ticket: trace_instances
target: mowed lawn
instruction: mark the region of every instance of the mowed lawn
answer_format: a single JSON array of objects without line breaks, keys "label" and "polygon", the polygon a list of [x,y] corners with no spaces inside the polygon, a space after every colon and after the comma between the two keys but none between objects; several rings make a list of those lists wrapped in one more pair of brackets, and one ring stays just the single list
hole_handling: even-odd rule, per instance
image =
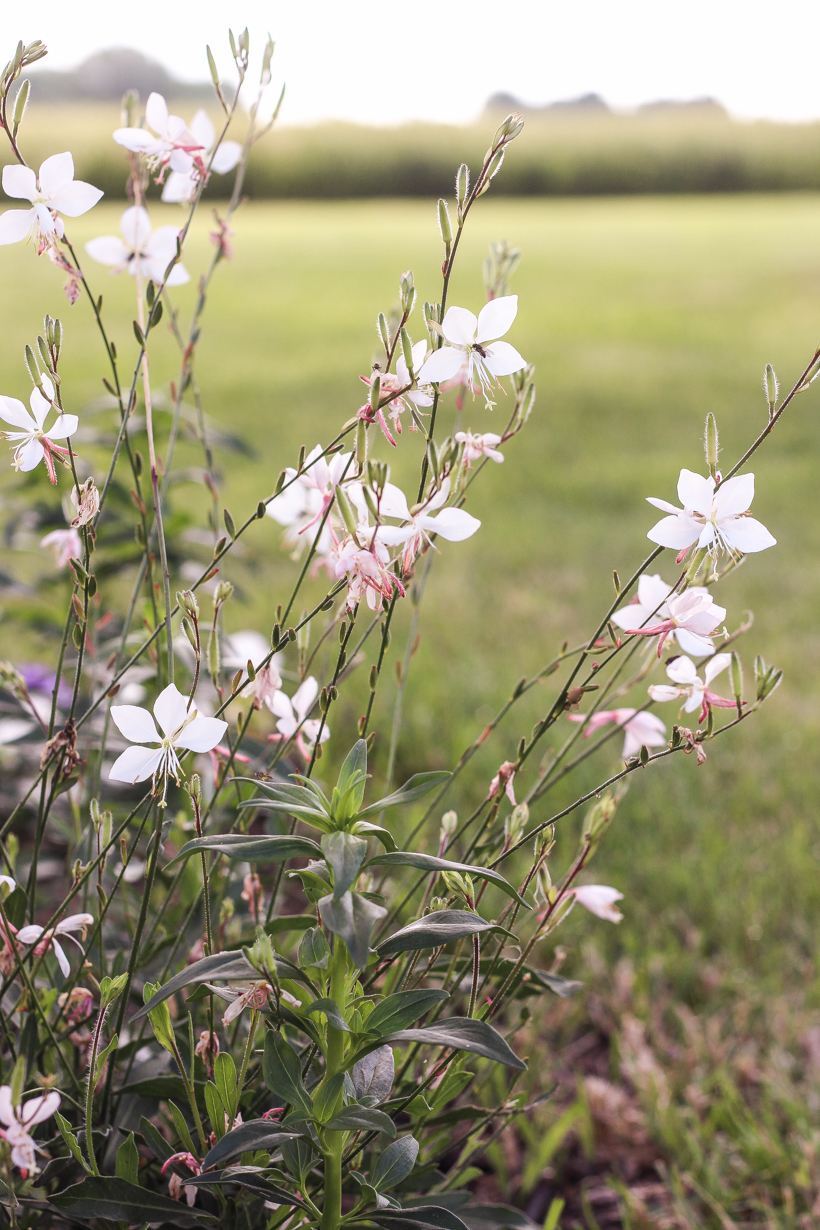
[{"label": "mowed lawn", "polygon": [[[441,544],[421,613],[422,645],[413,661],[399,761],[409,770],[450,765],[506,698],[517,679],[549,661],[565,639],[574,643],[588,635],[612,594],[612,568],[625,579],[649,550],[645,534],[658,516],[643,497],[674,499],[679,468],[701,469],[703,417],[716,413],[725,463],[731,464],[767,420],[760,378],[769,360],[787,388],[820,340],[820,198],[809,195],[698,198],[479,202],[464,239],[450,301],[477,310],[483,301],[481,266],[489,241],[504,238],[524,251],[514,282],[521,310],[508,339],[536,366],[538,401],[526,433],[508,446],[505,465],[488,467],[472,490],[470,508],[483,522],[467,544]],[[814,922],[820,902],[820,825],[817,818],[820,567],[820,394],[813,389],[800,397],[757,458],[755,513],[779,539],[777,548],[751,559],[720,587],[731,628],[753,609],[756,625],[741,644],[749,692],[755,652],[786,669],[785,682],[759,719],[711,747],[704,768],[682,756],[635,779],[596,863],[595,878],[623,890],[625,920],[619,929],[574,916],[574,938],[591,932],[615,954],[629,952],[642,968],[660,954],[683,992],[698,998],[697,964],[707,953],[779,983],[816,981]],[[304,446],[327,440],[364,400],[359,379],[375,356],[377,313],[394,305],[401,270],[413,268],[421,300],[439,298],[441,253],[433,203],[253,204],[237,217],[234,260],[219,270],[210,296],[197,366],[206,412],[250,447],[220,455],[225,503],[239,522]],[[67,322],[62,384],[67,408],[78,411],[101,394],[104,369],[86,303],[66,304],[59,271],[24,247],[0,249],[0,392],[28,397],[22,352],[47,310]],[[228,625],[270,631],[276,603],[285,599],[297,569],[280,551],[278,529],[268,518],[250,531],[242,557],[223,570],[238,586]],[[459,799],[460,808],[481,797],[491,774],[553,698],[545,685],[513,712]],[[88,261],[85,265],[123,355],[133,350],[133,283]],[[614,741],[591,768],[538,805],[539,820],[614,767],[620,748]],[[379,444],[396,480],[412,493],[420,457],[419,437],[405,432],[396,451]],[[390,674],[377,707],[382,756],[388,743],[393,696],[392,660],[403,654],[410,611],[402,611],[389,656]],[[120,208],[104,204],[69,228],[74,244],[117,229]],[[175,373],[175,344],[163,325],[152,336],[152,376],[161,388]],[[5,551],[2,569],[32,579],[51,570],[34,537],[33,552]],[[195,278],[209,256],[210,216],[202,214],[185,260]],[[494,414],[468,403],[464,426],[496,431],[506,414],[503,399]],[[188,484],[173,489],[176,510],[205,509],[202,488]],[[0,624],[3,656],[15,657],[14,599]],[[17,480],[4,470],[1,491],[8,517],[15,511]],[[51,653],[48,639],[28,633],[27,652]],[[193,284],[173,293],[184,314],[193,302]],[[452,394],[441,418],[441,434],[453,429]],[[197,448],[186,443],[178,464],[197,465]],[[304,605],[321,594],[321,579],[306,587]],[[336,719],[342,725],[360,712],[352,702]],[[158,226],[182,215],[157,207]],[[422,334],[420,309],[409,325],[415,340]],[[664,578],[674,578],[672,555],[661,561]]]}]

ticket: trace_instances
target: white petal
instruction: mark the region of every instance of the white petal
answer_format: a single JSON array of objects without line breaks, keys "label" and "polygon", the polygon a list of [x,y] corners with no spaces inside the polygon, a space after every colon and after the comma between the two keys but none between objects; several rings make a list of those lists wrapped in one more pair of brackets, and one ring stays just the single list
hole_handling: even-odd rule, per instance
[{"label": "white petal", "polygon": [[193,159],[190,154],[181,149],[174,149],[171,153],[169,163],[172,171],[183,174],[190,174],[193,166]]},{"label": "white petal", "polygon": [[679,499],[684,508],[691,509],[705,516],[709,516],[711,512],[714,486],[713,480],[702,476],[686,469],[681,469],[677,489]]},{"label": "white petal", "polygon": [[696,687],[686,701],[684,707],[684,711],[688,713],[693,712],[701,707],[703,702],[703,690]]},{"label": "white petal", "polygon": [[33,202],[38,194],[35,172],[30,168],[13,164],[3,167],[2,182],[4,193],[10,197],[23,198]]},{"label": "white petal", "polygon": [[317,681],[312,675],[305,679],[291,699],[292,707],[301,722],[308,714],[314,702],[319,690]]},{"label": "white petal", "polygon": [[707,637],[700,637],[686,629],[677,628],[670,638],[675,640],[684,653],[700,657],[713,654],[715,650],[712,640]]},{"label": "white petal", "polygon": [[85,213],[97,204],[104,194],[102,190],[82,181],[73,181],[50,198],[50,207],[69,217],[78,217]]},{"label": "white petal", "polygon": [[159,695],[153,707],[153,713],[163,733],[168,736],[180,727],[189,715],[188,700],[173,684],[169,684]]},{"label": "white petal", "polygon": [[120,265],[127,261],[130,255],[129,249],[123,241],[115,236],[102,236],[85,243],[85,250],[95,261],[108,266]]},{"label": "white petal", "polygon": [[220,743],[228,726],[227,721],[208,717],[197,716],[175,741],[175,746],[201,753],[210,751]]},{"label": "white petal", "polygon": [[[51,408],[51,404],[36,387],[30,395],[30,405],[33,417],[39,428],[42,428],[43,423]],[[51,391],[53,396],[53,388]]]},{"label": "white petal", "polygon": [[290,698],[281,690],[277,690],[272,697],[267,698],[267,703],[274,715],[286,721],[293,722],[294,729],[296,724],[295,722],[293,708]]},{"label": "white petal", "polygon": [[721,485],[714,497],[715,510],[718,520],[744,513],[749,509],[754,498],[754,474],[749,473],[733,477]]},{"label": "white petal", "polygon": [[[298,724],[295,718],[291,717],[281,717],[277,723],[277,730],[282,734],[289,738],[295,734]],[[275,694],[280,696],[280,693]]]},{"label": "white petal", "polygon": [[449,346],[444,346],[433,352],[423,365],[417,376],[420,384],[437,383],[452,378],[461,368],[464,356],[462,352]]},{"label": "white petal", "polygon": [[692,685],[697,678],[697,669],[691,659],[684,655],[676,660],[667,667],[667,676],[677,684]]},{"label": "white petal", "polygon": [[682,510],[669,502],[658,498],[650,497],[646,497],[647,502],[661,510],[676,515],[680,515]]},{"label": "white petal", "polygon": [[[211,166],[211,170],[216,173],[223,174],[228,173],[236,167],[242,155],[242,146],[236,141],[223,141],[214,154]],[[213,137],[211,141],[202,143],[207,150],[212,143]]]},{"label": "white petal", "polygon": [[[201,147],[206,150],[211,150],[215,140],[215,129],[205,110],[199,109],[194,116],[189,128],[190,132]],[[228,142],[223,144],[237,145],[237,142]],[[241,145],[239,148],[241,153]]]},{"label": "white petal", "polygon": [[[32,723],[20,719],[8,718],[0,719],[0,747],[13,742],[22,737],[34,728]],[[0,877],[0,883],[4,882],[3,877]]]},{"label": "white petal", "polygon": [[168,110],[164,97],[158,93],[152,91],[147,100],[145,110],[145,117],[147,125],[160,135],[165,135],[168,125]]},{"label": "white petal", "polygon": [[662,580],[659,574],[650,575],[644,574],[638,580],[638,597],[641,605],[653,611],[663,604],[671,591],[672,587]]},{"label": "white petal", "polygon": [[401,527],[385,526],[380,526],[377,531],[377,541],[388,546],[394,546],[402,544],[416,533],[416,525],[413,523]]},{"label": "white petal", "polygon": [[44,933],[44,928],[35,924],[30,924],[20,929],[17,934],[18,941],[26,945],[36,943]]},{"label": "white petal", "polygon": [[33,439],[24,445],[19,454],[20,463],[20,468],[22,472],[28,472],[34,469],[42,459],[44,454],[44,450],[42,444],[37,440]]},{"label": "white petal", "polygon": [[0,419],[27,432],[33,431],[35,425],[30,414],[23,404],[15,398],[5,397],[0,397]]},{"label": "white petal", "polygon": [[483,307],[479,313],[475,340],[479,343],[483,343],[493,341],[503,336],[510,328],[517,314],[518,306],[518,295],[511,295],[492,300]]},{"label": "white petal", "polygon": [[694,522],[682,515],[665,517],[659,522],[647,533],[647,537],[652,541],[664,547],[679,550],[689,546],[699,538],[701,528]]},{"label": "white petal", "polygon": [[131,252],[143,249],[151,237],[152,230],[149,214],[143,206],[132,206],[125,210],[120,219],[120,226],[121,232]]},{"label": "white petal", "polygon": [[56,939],[52,939],[52,947],[59,966],[64,977],[68,978],[71,972],[70,964],[66,955],[61,945]]},{"label": "white petal", "polygon": [[43,1096],[30,1099],[22,1105],[20,1119],[25,1126],[31,1126],[37,1123],[42,1122],[51,1117],[59,1107],[61,1103],[61,1097],[58,1092],[52,1091]]},{"label": "white petal", "polygon": [[160,764],[163,754],[162,748],[156,749],[134,746],[127,749],[114,763],[109,773],[109,780],[135,784],[151,777]]},{"label": "white petal", "polygon": [[455,508],[445,508],[435,517],[422,516],[419,520],[420,524],[429,531],[433,531],[440,536],[449,541],[456,542],[468,539],[480,528],[481,522],[463,509]]},{"label": "white petal", "polygon": [[386,483],[379,508],[382,516],[392,517],[407,521],[411,519],[407,500],[402,490],[392,483]]},{"label": "white petal", "polygon": [[26,210],[12,209],[4,212],[0,217],[0,245],[6,245],[19,242],[27,237],[33,226],[36,218],[36,213],[34,209]]},{"label": "white petal", "polygon": [[492,374],[498,377],[511,374],[526,366],[526,361],[512,345],[503,341],[497,341],[486,347],[487,356],[485,363]]},{"label": "white petal", "polygon": [[141,707],[129,705],[112,706],[110,711],[112,719],[120,732],[131,741],[137,743],[158,742],[160,737],[157,731],[155,723],[149,711]]},{"label": "white petal", "polygon": [[143,129],[131,128],[122,128],[114,131],[113,138],[117,143],[133,152],[146,152],[157,144],[156,139],[150,133]]},{"label": "white petal", "polygon": [[41,165],[39,171],[39,182],[42,195],[51,198],[57,193],[66,188],[74,179],[74,165],[72,156],[69,151],[48,157]]},{"label": "white petal", "polygon": [[456,346],[471,346],[475,340],[478,324],[477,319],[473,313],[467,309],[455,306],[448,309],[441,324],[442,332],[447,341]]},{"label": "white petal", "polygon": [[777,544],[776,540],[766,528],[758,521],[753,518],[743,517],[721,522],[720,529],[721,533],[730,546],[744,554],[758,552]]},{"label": "white petal", "polygon": [[94,921],[93,915],[86,913],[79,913],[67,916],[60,922],[56,925],[55,932],[58,934],[65,934],[81,930],[86,927],[92,925]]},{"label": "white petal", "polygon": [[64,414],[59,416],[51,428],[45,433],[48,438],[54,440],[64,440],[70,437],[77,431],[79,422],[78,416],[71,414]]},{"label": "white petal", "polygon": [[7,1126],[10,1126],[17,1121],[12,1103],[10,1086],[4,1085],[0,1087],[0,1121]]},{"label": "white petal", "polygon": [[411,352],[414,371],[418,371],[423,363],[427,352],[428,344],[426,339],[423,339],[412,345]]},{"label": "white petal", "polygon": [[169,175],[164,186],[161,201],[168,203],[181,203],[190,201],[196,188],[196,180],[192,174],[184,174],[172,171]]},{"label": "white petal", "polygon": [[648,620],[654,608],[649,608],[640,603],[631,603],[614,613],[611,617],[611,621],[618,627],[625,630],[642,627]]},{"label": "white petal", "polygon": [[676,699],[685,693],[679,688],[668,685],[652,685],[648,687],[648,692],[652,700],[658,703],[665,703]]},{"label": "white petal", "polygon": [[[165,280],[165,285],[169,287],[177,286],[185,284],[190,281],[190,274],[182,263],[176,263],[168,276]],[[167,261],[156,281],[161,282],[164,275],[164,271],[167,266]]]},{"label": "white petal", "polygon": [[705,666],[704,675],[705,681],[707,685],[720,673],[729,667],[731,660],[731,654],[727,653],[722,653],[714,656]]},{"label": "white petal", "polygon": [[321,734],[320,743],[323,743],[330,738],[330,731],[326,724],[323,726],[320,719],[308,719],[304,724],[302,728],[307,739],[311,744],[315,742],[319,734],[320,726],[321,728]]}]

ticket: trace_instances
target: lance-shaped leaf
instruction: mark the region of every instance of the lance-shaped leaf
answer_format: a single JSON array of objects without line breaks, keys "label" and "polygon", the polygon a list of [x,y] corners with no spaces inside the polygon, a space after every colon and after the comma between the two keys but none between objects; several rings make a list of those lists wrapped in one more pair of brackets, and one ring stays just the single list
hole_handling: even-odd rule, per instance
[{"label": "lance-shaped leaf", "polygon": [[380,1210],[368,1215],[368,1219],[374,1222],[385,1230],[467,1230],[467,1226],[455,1212],[436,1205],[425,1205],[393,1210]]},{"label": "lance-shaped leaf", "polygon": [[264,792],[265,797],[248,800],[239,804],[240,808],[252,807],[285,812],[305,818],[316,826],[328,830],[332,827],[329,814],[329,808],[320,792],[313,788],[282,782],[265,783],[256,779],[237,778],[238,781],[249,781]]},{"label": "lance-shaped leaf", "polygon": [[437,785],[448,779],[452,775],[446,771],[434,771],[416,774],[396,791],[359,812],[359,818],[363,819],[371,815],[377,814],[384,809],[408,803],[422,796]]},{"label": "lance-shaped leaf", "polygon": [[392,1089],[395,1071],[393,1052],[389,1046],[384,1045],[378,1047],[354,1064],[349,1074],[354,1097],[361,1105],[374,1106],[387,1100]]},{"label": "lance-shaped leaf", "polygon": [[324,835],[321,841],[321,851],[333,874],[333,899],[337,902],[352,885],[356,879],[367,852],[367,841],[346,832],[337,831]]},{"label": "lance-shaped leaf", "polygon": [[[232,1167],[226,1170],[213,1171],[189,1178],[185,1175],[184,1184],[198,1187],[204,1187],[227,1184],[235,1184],[252,1192],[273,1203],[292,1206],[307,1210],[308,1206],[299,1196],[271,1183],[263,1177],[258,1168],[250,1167]],[[172,1225],[183,1224],[168,1218]]]},{"label": "lance-shaped leaf", "polygon": [[430,913],[409,924],[378,945],[378,953],[384,957],[407,951],[439,947],[471,935],[494,929],[504,930],[497,925],[486,921],[473,912],[464,910],[444,910]]},{"label": "lance-shaped leaf", "polygon": [[374,926],[388,912],[385,908],[369,901],[361,895],[348,890],[339,901],[334,901],[332,894],[322,898],[318,903],[322,918],[328,929],[343,940],[355,965],[362,969],[367,965],[370,955],[370,940]]},{"label": "lance-shaped leaf", "polygon": [[486,1022],[473,1018],[455,1017],[429,1026],[397,1031],[386,1038],[388,1043],[408,1042],[433,1044],[468,1051],[520,1070],[526,1070],[526,1064],[518,1058],[498,1031]]},{"label": "lance-shaped leaf", "polygon": [[372,1175],[372,1186],[380,1192],[395,1186],[408,1176],[413,1169],[419,1152],[419,1143],[411,1136],[407,1135],[400,1138],[390,1144],[381,1154]]},{"label": "lance-shaped leaf", "polygon": [[263,1056],[263,1076],[266,1086],[277,1098],[309,1115],[312,1113],[313,1102],[302,1081],[300,1061],[296,1053],[278,1030],[271,1030],[266,1034]]},{"label": "lance-shaped leaf", "polygon": [[331,812],[336,822],[346,822],[357,814],[362,805],[367,777],[367,744],[365,739],[359,739],[354,745],[341,767],[331,798]]},{"label": "lance-shaped leaf", "polygon": [[443,990],[411,990],[396,993],[379,1002],[368,1017],[365,1026],[366,1032],[385,1035],[405,1028],[417,1020],[437,1004],[449,998],[449,993]]},{"label": "lance-shaped leaf", "polygon": [[179,852],[166,866],[166,869],[198,852],[207,851],[223,854],[232,859],[252,863],[282,862],[294,857],[321,857],[321,850],[317,843],[306,837],[287,835],[259,835],[225,834],[221,835],[210,835],[194,839],[186,843]]},{"label": "lance-shaped leaf", "polygon": [[[155,993],[133,1019],[137,1019],[150,1012],[176,992],[190,985],[199,985],[217,980],[246,982],[258,979],[259,974],[240,951],[233,950],[206,957],[188,966],[173,977]],[[305,975],[292,963],[276,954],[275,959],[277,973],[280,978],[291,979],[310,985]]]},{"label": "lance-shaped leaf", "polygon": [[522,1211],[511,1206],[498,1204],[476,1205],[469,1204],[459,1210],[460,1216],[469,1228],[469,1230],[538,1230],[537,1225]]},{"label": "lance-shaped leaf", "polygon": [[323,931],[319,927],[311,926],[303,935],[298,948],[297,961],[300,967],[304,969],[312,968],[327,969],[330,954],[330,949]]},{"label": "lance-shaped leaf", "polygon": [[505,893],[527,909],[532,908],[527,903],[501,874],[489,868],[454,862],[431,855],[405,851],[377,855],[369,860],[367,866],[377,865],[388,866],[410,866],[426,871],[447,871],[465,874],[484,879],[497,886]]},{"label": "lance-shaped leaf", "polygon": [[50,1198],[50,1202],[71,1218],[96,1219],[124,1222],[128,1225],[141,1225],[147,1223],[167,1223],[182,1227],[194,1226],[199,1222],[215,1223],[217,1219],[201,1210],[190,1209],[183,1203],[172,1200],[169,1196],[140,1187],[120,1177],[88,1176],[80,1183]]},{"label": "lance-shaped leaf", "polygon": [[389,830],[368,821],[356,821],[352,827],[351,831],[358,835],[363,834],[369,836],[375,836],[381,843],[385,849],[390,852],[397,850],[396,842]]},{"label": "lance-shaped leaf", "polygon": [[208,1170],[217,1166],[224,1166],[230,1159],[247,1151],[263,1150],[271,1152],[284,1142],[299,1138],[293,1133],[283,1132],[279,1125],[269,1120],[257,1119],[242,1124],[223,1136],[206,1155],[203,1164],[203,1169]]},{"label": "lance-shaped leaf", "polygon": [[584,987],[585,983],[575,980],[570,980],[542,970],[534,970],[533,973],[540,983],[562,998],[568,998],[573,996]]},{"label": "lance-shaped leaf", "polygon": [[322,998],[315,1001],[305,1008],[305,1014],[320,1013],[324,1013],[329,1023],[335,1028],[343,1031],[350,1032],[350,1028],[343,1016],[338,1006],[334,1000],[329,998]]},{"label": "lance-shaped leaf", "polygon": [[375,1131],[394,1138],[396,1134],[395,1126],[388,1115],[376,1109],[352,1104],[337,1112],[324,1126],[327,1131]]}]

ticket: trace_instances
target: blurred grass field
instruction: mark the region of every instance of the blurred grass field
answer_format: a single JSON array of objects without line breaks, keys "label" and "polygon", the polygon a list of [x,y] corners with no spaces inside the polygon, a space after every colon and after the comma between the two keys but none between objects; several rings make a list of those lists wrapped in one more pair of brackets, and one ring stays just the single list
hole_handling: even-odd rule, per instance
[{"label": "blurred grass field", "polygon": [[[611,598],[613,567],[625,578],[649,551],[645,534],[656,518],[645,495],[673,499],[679,468],[701,468],[703,416],[715,411],[725,460],[731,465],[766,421],[761,375],[768,360],[788,388],[820,339],[820,196],[765,196],[480,202],[465,236],[451,301],[477,309],[482,301],[481,263],[490,241],[505,238],[525,253],[514,283],[521,309],[509,338],[535,366],[539,397],[529,427],[508,449],[505,465],[486,467],[469,505],[483,527],[467,544],[442,544],[421,612],[422,644],[412,666],[399,761],[407,768],[450,766],[502,703],[517,679],[549,661],[564,640],[581,641]],[[753,462],[758,487],[753,511],[779,540],[777,548],[751,559],[720,587],[731,629],[752,609],[756,624],[740,646],[749,682],[755,652],[786,670],[785,681],[758,719],[710,747],[705,767],[679,757],[635,779],[594,866],[594,879],[623,891],[625,921],[616,929],[576,913],[563,939],[570,952],[563,970],[607,993],[616,961],[629,960],[635,1005],[660,993],[708,1015],[738,1003],[799,1002],[811,1016],[820,1005],[815,921],[820,904],[817,737],[820,730],[820,525],[817,514],[820,432],[818,392],[802,394]],[[246,442],[250,452],[221,454],[225,502],[237,521],[251,512],[301,446],[327,439],[363,400],[359,380],[375,354],[375,315],[393,305],[402,269],[413,267],[421,300],[437,298],[440,248],[431,204],[388,202],[251,204],[237,218],[234,260],[217,271],[198,360],[206,412]],[[0,250],[1,392],[28,397],[22,350],[47,310],[67,322],[63,385],[68,409],[78,410],[100,395],[103,370],[86,304],[67,307],[55,267],[21,246]],[[247,534],[245,553],[224,571],[238,586],[230,624],[268,632],[296,568],[279,549],[279,529],[267,518]],[[545,685],[507,719],[499,739],[484,749],[459,808],[480,798],[492,773],[553,697]],[[104,299],[121,354],[132,348],[133,284],[87,262],[86,271]],[[17,620],[18,601],[3,596],[2,656],[53,652],[46,632]],[[560,786],[533,815],[541,820],[616,765],[620,743],[614,742],[565,789]],[[53,570],[30,531],[31,551],[5,550],[0,568],[33,583]],[[70,225],[73,243],[116,230],[119,208],[105,204]],[[419,467],[419,437],[407,433],[390,459],[395,480],[410,487]],[[161,326],[152,345],[152,382],[159,387],[175,375],[175,343]],[[208,217],[197,224],[186,261],[195,277],[208,257]],[[378,702],[379,749],[384,757],[395,686],[391,677]],[[465,409],[465,426],[496,430],[504,406],[491,416],[479,401]],[[20,479],[2,474],[3,518],[15,520]],[[205,508],[201,486],[175,487],[175,509]],[[389,658],[402,656],[409,617],[402,610]],[[193,284],[174,293],[184,315],[193,301]],[[197,448],[184,444],[177,463],[198,465]],[[453,428],[452,394],[441,423],[442,435]],[[565,854],[577,838],[577,822],[561,840]],[[606,959],[592,974],[589,943]],[[41,476],[37,495],[57,507]],[[157,225],[180,217],[158,208]],[[671,581],[671,556],[659,569]],[[320,596],[321,579],[305,591]]]}]

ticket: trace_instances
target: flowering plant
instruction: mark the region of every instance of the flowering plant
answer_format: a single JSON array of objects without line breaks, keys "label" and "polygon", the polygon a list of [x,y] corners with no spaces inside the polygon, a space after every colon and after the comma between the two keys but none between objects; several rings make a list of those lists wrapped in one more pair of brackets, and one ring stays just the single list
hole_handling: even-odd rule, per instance
[{"label": "flowering plant", "polygon": [[[478,310],[449,303],[454,265],[468,217],[491,185],[524,121],[512,114],[500,126],[473,181],[465,164],[456,171],[454,223],[446,200],[436,206],[443,249],[442,284],[419,309],[413,272],[401,274],[397,312],[378,314],[379,356],[362,378],[368,392],[330,441],[300,454],[239,525],[221,504],[210,439],[201,426],[210,557],[186,588],[169,516],[174,451],[189,390],[204,424],[196,372],[202,313],[240,201],[249,152],[268,128],[258,117],[272,74],[269,42],[243,142],[228,141],[250,65],[247,32],[230,40],[238,84],[228,99],[208,52],[222,122],[218,132],[201,112],[188,125],[151,94],[142,120],[133,96],[114,139],[127,153],[131,199],[118,236],[91,240],[86,255],[135,279],[134,353],[115,345],[64,221],[94,206],[97,189],[74,182],[70,154],[49,158],[35,177],[19,141],[30,85],[21,76],[46,48],[20,44],[0,79],[0,118],[14,159],[2,181],[33,207],[0,217],[2,242],[25,241],[66,273],[69,302],[86,297],[99,331],[116,429],[105,467],[95,474],[82,453],[72,390],[60,367],[71,333],[52,315],[25,354],[33,415],[11,397],[0,400],[15,469],[31,471],[43,460],[52,484],[67,473],[66,528],[47,536],[71,582],[60,649],[51,673],[3,662],[0,676],[7,712],[0,738],[19,760],[22,788],[4,804],[0,848],[7,872],[0,879],[1,1151],[10,1219],[188,1225],[222,1218],[228,1225],[441,1230],[529,1225],[520,1211],[475,1203],[471,1165],[497,1131],[528,1108],[510,1080],[499,1103],[494,1071],[523,1072],[532,999],[579,989],[545,966],[543,953],[576,904],[616,924],[618,889],[586,882],[587,869],[633,774],[708,746],[746,722],[780,682],[780,673],[757,658],[750,690],[734,645],[749,624],[730,632],[711,592],[745,555],[776,545],[768,530],[748,516],[755,480],[741,470],[820,367],[819,350],[783,400],[767,368],[769,419],[742,458],[723,474],[713,415],[706,421],[706,475],[681,470],[678,507],[653,499],[669,515],[647,533],[654,546],[588,634],[522,681],[450,772],[421,767],[398,788],[394,781],[404,696],[426,578],[482,526],[466,506],[487,463],[501,463],[535,407],[534,370],[509,341],[519,304],[507,285],[521,254],[493,244],[486,280],[489,301]],[[296,579],[265,628],[227,636],[222,621],[234,588],[224,575],[242,538],[269,528],[266,516],[280,525]],[[562,678],[540,721],[480,791],[481,801],[464,821],[443,806],[448,793],[520,698],[559,671]],[[186,333],[170,292],[190,277],[182,261],[192,220],[211,174],[237,169]],[[409,599],[415,610],[378,788],[373,781],[374,713],[396,610]],[[169,431],[161,441],[154,420],[150,336],[165,314],[181,350]],[[541,803],[561,779],[597,752],[612,757],[598,784],[553,814]],[[37,872],[44,840],[54,830],[68,843],[69,887],[60,901],[44,892]],[[151,176],[183,211],[180,227],[153,227],[144,192]],[[557,869],[555,826],[588,804],[576,857]],[[420,474],[409,494],[390,481],[389,457],[399,448],[415,450]],[[131,485],[136,558],[119,552],[123,515],[114,495]],[[367,677],[366,705],[353,730],[339,699],[352,679]],[[676,700],[698,726],[667,725],[653,705]],[[666,648],[669,684],[645,682]],[[713,678],[728,669],[731,699],[711,691]],[[535,774],[532,759],[550,735],[558,740]],[[670,548],[669,581],[650,570]],[[138,404],[148,463],[135,445]],[[454,432],[442,437],[452,391]],[[32,1135],[53,1117],[59,1135]]]}]

